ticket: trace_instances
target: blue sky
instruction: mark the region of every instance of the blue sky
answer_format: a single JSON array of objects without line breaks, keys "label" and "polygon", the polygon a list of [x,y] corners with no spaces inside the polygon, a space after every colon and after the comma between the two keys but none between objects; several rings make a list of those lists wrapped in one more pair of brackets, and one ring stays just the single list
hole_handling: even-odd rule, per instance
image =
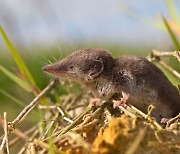
[{"label": "blue sky", "polygon": [[[134,15],[139,18],[143,17],[143,19],[147,18],[161,21],[158,14],[162,14],[169,19],[168,9],[166,4],[166,0],[149,0],[151,1],[143,0],[25,0],[1,0],[0,5],[0,23],[14,42],[25,45],[40,44],[55,44],[60,42],[73,43],[81,42],[88,43],[96,42],[123,43],[139,44],[143,43],[148,44],[153,44],[157,46],[161,44],[165,41],[169,42],[169,37],[167,33],[160,30],[147,23],[140,19],[137,19]],[[128,12],[133,12],[133,15],[128,15],[123,10],[125,7]],[[180,1],[175,0],[175,5],[179,8]]]}]

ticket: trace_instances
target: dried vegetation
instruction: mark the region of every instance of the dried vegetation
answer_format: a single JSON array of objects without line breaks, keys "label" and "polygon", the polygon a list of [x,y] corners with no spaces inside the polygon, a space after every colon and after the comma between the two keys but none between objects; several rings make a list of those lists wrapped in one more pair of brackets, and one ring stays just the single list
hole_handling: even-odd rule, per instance
[{"label": "dried vegetation", "polygon": [[[8,153],[12,147],[17,145],[19,141],[24,141],[18,154],[25,153],[58,153],[81,154],[98,153],[107,154],[122,153],[128,154],[139,153],[143,154],[156,153],[166,153],[170,154],[179,153],[180,149],[180,115],[172,119],[164,126],[159,125],[153,117],[151,117],[151,113],[154,108],[149,105],[148,114],[144,114],[133,106],[129,105],[126,108],[121,106],[117,109],[113,109],[111,102],[104,102],[103,106],[98,107],[90,106],[89,103],[91,100],[90,94],[84,92],[80,97],[72,94],[61,96],[62,105],[55,104],[47,105],[41,105],[37,103],[43,96],[51,90],[51,94],[58,81],[53,79],[49,84],[42,92],[38,94],[30,104],[26,106],[22,112],[11,122],[7,123],[6,112],[4,115],[4,121],[3,123],[5,135],[1,137],[1,152]],[[44,117],[44,121],[39,122],[27,131],[21,132],[17,127],[19,123],[26,119],[25,118],[35,106],[38,106],[39,110],[42,110]],[[167,65],[161,60],[161,56],[175,56],[180,62],[180,52],[163,52],[153,51],[149,59],[152,60],[157,60],[164,68]],[[179,78],[179,73],[168,66],[169,70],[176,76]],[[8,139],[11,134],[15,134],[14,138],[10,140]]]}]

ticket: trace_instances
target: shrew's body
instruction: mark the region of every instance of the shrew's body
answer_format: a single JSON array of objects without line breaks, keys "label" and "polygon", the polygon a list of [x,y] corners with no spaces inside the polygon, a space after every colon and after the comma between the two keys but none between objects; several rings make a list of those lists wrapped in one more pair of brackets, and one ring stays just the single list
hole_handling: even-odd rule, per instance
[{"label": "shrew's body", "polygon": [[84,85],[92,91],[94,97],[106,100],[110,99],[113,95],[118,94],[123,97],[118,105],[122,103],[129,103],[133,105],[144,112],[147,112],[147,107],[151,104],[156,107],[152,114],[159,122],[163,118],[170,118],[176,115],[180,112],[180,96],[177,89],[174,87],[161,70],[152,63],[147,60],[146,58],[134,56],[125,56],[118,58],[114,59],[111,54],[104,50],[98,49],[86,49],[84,50],[80,50],[73,53],[64,59],[53,64],[44,67],[44,71],[51,73],[57,76],[70,79]]}]

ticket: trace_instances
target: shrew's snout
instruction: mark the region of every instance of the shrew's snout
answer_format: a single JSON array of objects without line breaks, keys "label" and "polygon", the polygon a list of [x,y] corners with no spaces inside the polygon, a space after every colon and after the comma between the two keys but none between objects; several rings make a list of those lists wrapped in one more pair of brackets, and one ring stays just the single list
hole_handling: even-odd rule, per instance
[{"label": "shrew's snout", "polygon": [[57,66],[52,64],[53,65],[48,65],[43,67],[43,71],[45,72],[52,73],[57,72],[58,69]]},{"label": "shrew's snout", "polygon": [[51,68],[51,67],[52,66],[48,65],[43,67],[43,71],[48,72],[50,72]]},{"label": "shrew's snout", "polygon": [[63,73],[67,73],[67,69],[66,65],[64,65],[61,63],[53,63],[55,64],[50,64],[43,67],[43,71],[49,73],[53,74],[57,74],[58,73],[59,74]]}]

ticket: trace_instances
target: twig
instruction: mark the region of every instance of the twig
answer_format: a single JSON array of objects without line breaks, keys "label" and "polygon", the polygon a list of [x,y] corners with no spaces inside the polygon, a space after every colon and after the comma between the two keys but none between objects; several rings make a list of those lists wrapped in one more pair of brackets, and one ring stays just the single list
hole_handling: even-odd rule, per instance
[{"label": "twig", "polygon": [[139,133],[133,142],[130,147],[126,152],[126,154],[134,154],[136,151],[138,147],[143,139],[145,135],[145,129],[141,129],[140,128]]},{"label": "twig", "polygon": [[154,120],[152,118],[141,111],[133,106],[134,105],[129,105],[132,109],[146,119],[150,122],[152,123],[160,130],[163,128]]},{"label": "twig", "polygon": [[153,141],[149,141],[147,146],[152,147],[163,147],[164,146],[165,147],[170,146],[174,146],[178,145],[179,146],[180,145],[180,141],[175,141],[165,142]]},{"label": "twig", "polygon": [[[75,126],[81,122],[82,118],[92,110],[92,108],[91,107],[87,107],[84,112],[79,115],[78,117],[74,119],[73,123],[69,124],[68,126],[63,129],[65,130],[61,130],[55,133],[51,136],[49,137],[56,137],[56,140],[55,138],[54,143],[58,142],[62,135],[66,133],[71,129],[75,127]],[[49,139],[49,138],[48,136],[47,138],[42,141],[45,141]]]},{"label": "twig", "polygon": [[[149,107],[149,111],[147,115],[138,109],[136,108],[132,105],[127,105],[137,113],[146,119],[151,122],[160,130],[163,128],[154,120],[150,117],[150,113],[152,112],[153,108],[152,106]],[[119,107],[120,111],[121,110],[128,115],[132,117],[134,117],[136,116],[132,113],[126,110],[124,107],[120,106]]]},{"label": "twig", "polygon": [[[56,140],[55,138],[54,143],[58,142],[60,137],[62,136],[68,132],[70,130],[76,126],[80,123],[83,117],[91,111],[92,111],[92,107],[87,107],[85,111],[82,113],[76,118],[75,119],[73,122],[74,123],[72,123],[66,127],[62,130],[55,133],[55,135],[54,133],[52,137],[56,137]],[[49,138],[44,139],[46,140]]]},{"label": "twig", "polygon": [[71,102],[68,102],[65,107],[66,111],[67,110],[75,103],[78,98],[78,96],[74,96],[74,98],[73,96]]},{"label": "twig", "polygon": [[4,148],[4,146],[6,146],[6,150],[7,154],[9,154],[9,148],[8,135],[8,130],[7,119],[7,115],[5,111],[4,113],[4,132],[5,134],[0,148],[0,152],[2,152]]},{"label": "twig", "polygon": [[80,105],[73,106],[66,111],[70,111],[81,107],[85,107],[85,105],[84,104],[80,104]]},{"label": "twig", "polygon": [[41,140],[45,138],[45,137],[52,128],[52,127],[55,123],[55,122],[57,119],[59,115],[59,113],[55,113],[57,114],[52,118],[51,122],[50,120],[47,126],[46,125],[46,130],[42,136],[40,138]]},{"label": "twig", "polygon": [[97,119],[92,120],[94,121],[89,122],[89,123],[77,128],[75,128],[72,130],[78,133],[87,132],[89,131],[87,130],[91,130],[94,126],[98,124],[99,120]]},{"label": "twig", "polygon": [[166,64],[166,63],[161,60],[157,61],[160,62],[158,63],[162,65],[160,66],[162,66],[170,72],[175,76],[180,79],[180,74],[175,70],[171,67]]},{"label": "twig", "polygon": [[68,132],[67,135],[71,137],[70,138],[74,141],[77,142],[78,145],[82,146],[87,150],[91,149],[90,148],[90,144],[84,140],[84,138],[79,134],[75,132]]},{"label": "twig", "polygon": [[[37,124],[26,131],[24,132],[25,136],[27,136],[29,142],[29,137],[27,135],[33,132],[38,128],[39,124],[40,123]],[[20,136],[15,137],[13,140],[12,139],[9,143],[10,148],[13,144],[17,143],[17,142],[20,138]]]},{"label": "twig", "polygon": [[[39,130],[37,128],[29,139],[29,142],[33,141],[34,138],[39,134]],[[23,145],[25,146],[22,146],[22,147],[18,153],[19,154],[24,154],[25,150],[26,150],[27,144],[28,142]]]},{"label": "twig", "polygon": [[162,52],[155,50],[154,49],[151,53],[150,58],[150,60],[153,60],[153,58],[156,58],[161,66],[162,66],[170,72],[175,76],[180,79],[180,74],[175,70],[171,67],[166,64],[165,62],[160,59],[160,57],[165,56],[172,56],[177,58],[180,63],[180,51],[168,52]]},{"label": "twig", "polygon": [[130,116],[131,117],[137,117],[135,115],[127,110],[122,106],[118,106],[118,108],[126,114]]},{"label": "twig", "polygon": [[56,109],[58,105],[47,105],[49,106],[45,105],[38,105],[38,108],[41,109]]},{"label": "twig", "polygon": [[93,109],[88,107],[75,121],[69,125],[60,133],[61,135],[67,133],[70,129],[74,128],[77,124],[79,124],[83,117],[87,114]]},{"label": "twig", "polygon": [[50,109],[58,110],[59,111],[58,107],[59,108],[60,108],[61,111],[62,109],[63,115],[63,116],[66,115],[64,116],[68,116],[68,115],[67,111],[66,113],[63,107],[61,106],[63,105],[59,105],[58,104],[54,105],[38,105],[39,110],[40,109],[45,109],[43,110]]},{"label": "twig", "polygon": [[[16,135],[18,139],[21,138],[26,141],[28,140],[28,136],[23,133],[23,132],[18,129],[15,129],[17,130],[13,130],[15,131],[12,133]],[[0,124],[3,128],[4,124],[4,120],[1,116],[0,114]],[[0,139],[1,141],[1,137]],[[4,135],[3,136],[4,138]],[[10,142],[11,142],[11,141],[10,140]]]},{"label": "twig", "polygon": [[177,58],[177,59],[180,63],[180,51],[176,51],[172,52],[162,51],[152,50],[152,52],[151,53],[153,57],[166,57],[169,56],[167,57],[172,56],[176,58]]},{"label": "twig", "polygon": [[69,117],[68,115],[64,110],[62,107],[57,107],[57,109],[62,116],[64,120],[70,123],[73,123],[73,120],[70,119],[70,115]]},{"label": "twig", "polygon": [[24,154],[25,151],[27,147],[26,146],[25,144],[17,154]]},{"label": "twig", "polygon": [[85,125],[91,121],[91,120],[96,118],[103,110],[104,112],[104,108],[107,106],[108,102],[104,102],[99,108],[98,106],[98,109],[86,118],[80,125],[81,126]]},{"label": "twig", "polygon": [[68,114],[63,108],[62,106],[58,105],[49,105],[51,106],[38,105],[38,108],[41,109],[54,109],[58,110],[59,114],[60,113],[64,120],[70,123],[74,122],[72,121],[74,120],[71,120],[69,115]]},{"label": "twig", "polygon": [[166,125],[166,128],[169,127],[170,124],[177,119],[180,118],[180,112],[178,115],[174,117],[169,120],[168,121]]},{"label": "twig", "polygon": [[9,147],[8,134],[8,127],[7,118],[7,114],[5,111],[4,116],[4,128],[5,136],[4,136],[6,140],[6,146],[7,154],[9,154]]},{"label": "twig", "polygon": [[29,152],[28,153],[32,154],[36,154],[35,146],[34,143],[30,142],[32,143],[29,143],[29,148],[28,146]]},{"label": "twig", "polygon": [[16,132],[14,134],[18,137],[24,140],[24,141],[28,141],[28,136],[24,133],[18,129],[14,131]]},{"label": "twig", "polygon": [[54,80],[50,82],[48,86],[44,89],[43,90],[39,95],[36,95],[38,96],[34,98],[32,102],[30,102],[30,104],[25,107],[22,111],[16,118],[17,119],[15,119],[9,124],[11,129],[9,130],[11,131],[20,123],[22,119],[24,119],[29,112],[38,104],[38,102],[40,99],[41,98],[51,89],[56,85],[57,81],[58,80]]},{"label": "twig", "polygon": [[[36,146],[40,146],[40,147],[44,148],[49,151],[50,149],[50,145],[49,145],[46,143],[40,140],[35,139],[34,142],[36,145]],[[58,149],[58,148],[54,146],[53,149],[55,153],[60,154],[64,154],[66,153],[62,151]]]}]

